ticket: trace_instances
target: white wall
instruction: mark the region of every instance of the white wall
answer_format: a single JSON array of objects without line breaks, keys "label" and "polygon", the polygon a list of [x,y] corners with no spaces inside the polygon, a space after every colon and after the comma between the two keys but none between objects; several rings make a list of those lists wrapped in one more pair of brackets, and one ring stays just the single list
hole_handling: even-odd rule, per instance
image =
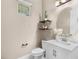
[{"label": "white wall", "polygon": [[[42,3],[41,5],[41,0],[32,0],[34,1],[31,0],[32,2],[33,3],[31,16],[18,16],[17,13],[17,0],[2,0],[1,4],[2,2],[1,8],[2,6],[1,11],[2,9],[1,13],[2,11],[1,27],[1,36],[2,34],[1,38],[2,36],[1,41],[2,42],[1,44],[2,46],[1,47],[2,51],[1,49],[2,59],[16,59],[16,58],[26,54],[30,52],[32,49],[36,47],[37,43],[35,42],[37,42],[36,35],[37,28],[37,24],[39,20],[38,17],[39,19],[38,15],[39,17],[39,13],[41,13],[41,7]],[[29,45],[24,48],[21,47],[21,44],[25,42],[29,43],[27,44]]]}]

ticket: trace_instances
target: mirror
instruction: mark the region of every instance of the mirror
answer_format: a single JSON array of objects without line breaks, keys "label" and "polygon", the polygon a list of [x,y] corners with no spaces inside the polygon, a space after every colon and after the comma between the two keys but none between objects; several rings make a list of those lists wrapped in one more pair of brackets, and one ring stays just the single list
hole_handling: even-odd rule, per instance
[{"label": "mirror", "polygon": [[71,7],[66,7],[68,8],[63,8],[65,9],[61,10],[57,17],[56,27],[59,28],[63,29],[63,33],[68,34],[66,33],[70,33],[70,25],[69,27],[70,23],[70,19]]},{"label": "mirror", "polygon": [[[48,18],[51,19],[52,23],[52,25],[50,25],[54,28],[52,29],[57,28],[62,28],[63,29],[63,33],[70,33],[74,35],[76,34],[74,34],[75,32],[77,35],[77,30],[78,26],[77,28],[78,24],[78,17],[77,12],[78,14],[78,10],[77,7],[78,9],[77,4],[77,0],[43,0],[43,5],[42,3],[43,7],[43,12],[46,10],[48,14]],[[57,4],[56,5],[56,3],[57,3]],[[59,8],[59,6],[60,6],[60,7]],[[73,34],[73,32],[74,32],[74,33]]]}]

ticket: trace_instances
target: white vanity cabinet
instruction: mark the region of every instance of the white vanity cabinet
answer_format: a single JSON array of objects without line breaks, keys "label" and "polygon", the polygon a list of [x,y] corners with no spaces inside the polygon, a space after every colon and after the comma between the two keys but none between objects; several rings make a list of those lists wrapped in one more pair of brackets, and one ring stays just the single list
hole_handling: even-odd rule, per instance
[{"label": "white vanity cabinet", "polygon": [[48,41],[42,41],[42,45],[43,49],[47,50],[46,51],[46,59],[78,59],[78,55],[77,57],[78,53],[78,49],[77,51],[78,47],[76,43],[70,43],[70,45],[59,42],[55,40],[50,40]]}]

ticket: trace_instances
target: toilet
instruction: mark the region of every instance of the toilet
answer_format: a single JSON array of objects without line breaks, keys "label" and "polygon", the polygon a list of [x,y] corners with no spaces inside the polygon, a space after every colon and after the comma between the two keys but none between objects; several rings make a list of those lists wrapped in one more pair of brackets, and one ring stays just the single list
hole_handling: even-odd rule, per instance
[{"label": "toilet", "polygon": [[40,48],[37,48],[32,50],[32,55],[34,58],[32,59],[43,59],[44,54],[44,50]]}]

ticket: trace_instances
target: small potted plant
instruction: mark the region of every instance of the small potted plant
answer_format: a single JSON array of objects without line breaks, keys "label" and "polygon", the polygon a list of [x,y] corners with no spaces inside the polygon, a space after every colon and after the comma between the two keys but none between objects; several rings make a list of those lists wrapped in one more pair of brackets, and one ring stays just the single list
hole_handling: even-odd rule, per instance
[{"label": "small potted plant", "polygon": [[39,29],[46,30],[50,29],[50,27],[51,21],[49,20],[48,19],[47,11],[45,11],[45,16],[44,20],[43,20],[39,22],[40,24]]}]

